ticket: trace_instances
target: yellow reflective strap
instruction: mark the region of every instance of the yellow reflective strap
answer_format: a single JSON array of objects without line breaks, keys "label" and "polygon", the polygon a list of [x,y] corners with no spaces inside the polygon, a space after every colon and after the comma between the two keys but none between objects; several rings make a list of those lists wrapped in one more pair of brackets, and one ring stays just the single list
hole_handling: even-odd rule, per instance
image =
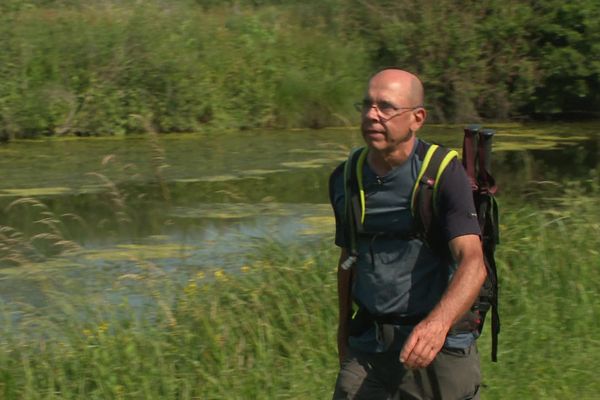
[{"label": "yellow reflective strap", "polygon": [[365,216],[366,212],[366,208],[365,193],[363,183],[363,168],[366,157],[368,152],[368,148],[365,148],[360,155],[357,164],[356,168],[357,168],[356,174],[358,183],[359,191],[359,195],[361,207],[361,223],[364,223]]},{"label": "yellow reflective strap", "polygon": [[432,144],[427,151],[422,165],[420,169],[419,174],[415,182],[412,193],[411,200],[411,212],[414,216],[415,207],[416,195],[419,184],[422,177],[427,168],[430,161],[433,155],[439,146],[434,144]]},{"label": "yellow reflective strap", "polygon": [[458,158],[458,154],[455,150],[450,150],[447,155],[443,159],[437,172],[434,184],[433,193],[433,203],[434,213],[437,214],[437,193],[440,179],[444,171],[449,164],[453,158]]}]

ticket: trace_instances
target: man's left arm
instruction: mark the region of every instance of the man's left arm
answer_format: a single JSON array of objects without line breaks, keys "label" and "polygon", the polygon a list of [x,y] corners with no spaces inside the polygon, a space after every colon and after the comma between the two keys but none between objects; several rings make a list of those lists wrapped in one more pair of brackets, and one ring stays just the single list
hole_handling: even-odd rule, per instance
[{"label": "man's left arm", "polygon": [[454,323],[458,321],[470,308],[476,299],[487,274],[483,259],[481,243],[478,235],[468,234],[453,238],[449,243],[450,249],[458,265],[446,291],[437,305],[420,323],[416,325],[401,351],[400,360],[408,368],[424,368],[431,363],[443,346],[448,332]]}]

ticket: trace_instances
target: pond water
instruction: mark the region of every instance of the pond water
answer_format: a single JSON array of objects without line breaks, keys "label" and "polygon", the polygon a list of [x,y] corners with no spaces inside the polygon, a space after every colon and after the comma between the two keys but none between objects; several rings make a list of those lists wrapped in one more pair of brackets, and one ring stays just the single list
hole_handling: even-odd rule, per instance
[{"label": "pond water", "polygon": [[[23,302],[39,306],[46,301],[41,287],[51,279],[55,284],[64,281],[77,282],[68,289],[89,293],[100,291],[122,277],[130,276],[149,266],[178,280],[185,280],[191,274],[216,268],[237,271],[259,247],[270,241],[299,244],[317,240],[332,240],[333,222],[327,196],[327,178],[332,169],[345,159],[350,149],[362,143],[357,129],[326,129],[317,131],[278,131],[97,138],[57,139],[12,142],[0,147],[0,170],[4,172],[0,185],[0,298],[4,303]],[[500,199],[516,196],[531,187],[531,182],[585,178],[598,165],[600,149],[600,124],[502,124],[488,127],[495,129],[493,169],[500,188]],[[419,133],[422,138],[459,149],[462,142],[462,127],[429,125]]]}]

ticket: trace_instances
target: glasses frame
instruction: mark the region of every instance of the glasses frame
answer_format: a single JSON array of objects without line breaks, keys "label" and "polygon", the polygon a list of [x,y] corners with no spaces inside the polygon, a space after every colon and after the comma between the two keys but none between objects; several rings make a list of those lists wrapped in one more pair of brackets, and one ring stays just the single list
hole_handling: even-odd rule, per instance
[{"label": "glasses frame", "polygon": [[[363,100],[364,101],[354,103],[355,109],[362,114],[365,114],[373,108],[375,108],[378,116],[384,121],[388,121],[393,118],[399,115],[408,110],[413,111],[420,108],[424,108],[424,106],[420,105],[408,107],[397,107],[392,104],[388,102],[370,102]],[[386,103],[393,111],[389,116],[387,113],[381,111],[382,103]]]}]

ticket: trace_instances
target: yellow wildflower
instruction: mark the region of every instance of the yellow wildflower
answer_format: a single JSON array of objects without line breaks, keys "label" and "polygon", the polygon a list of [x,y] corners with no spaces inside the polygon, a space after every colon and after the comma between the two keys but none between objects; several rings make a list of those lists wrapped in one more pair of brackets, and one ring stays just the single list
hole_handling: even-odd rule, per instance
[{"label": "yellow wildflower", "polygon": [[227,276],[223,270],[219,269],[214,272],[214,276],[217,281],[224,282],[228,281],[229,278]]},{"label": "yellow wildflower", "polygon": [[195,281],[191,281],[184,289],[184,293],[187,295],[191,295],[195,293],[197,288],[196,282]]},{"label": "yellow wildflower", "polygon": [[314,266],[315,264],[314,260],[310,259],[308,260],[306,260],[303,265],[303,269],[307,270]]},{"label": "yellow wildflower", "polygon": [[108,330],[109,326],[109,324],[105,322],[102,322],[98,327],[98,332],[100,333],[104,333]]}]

